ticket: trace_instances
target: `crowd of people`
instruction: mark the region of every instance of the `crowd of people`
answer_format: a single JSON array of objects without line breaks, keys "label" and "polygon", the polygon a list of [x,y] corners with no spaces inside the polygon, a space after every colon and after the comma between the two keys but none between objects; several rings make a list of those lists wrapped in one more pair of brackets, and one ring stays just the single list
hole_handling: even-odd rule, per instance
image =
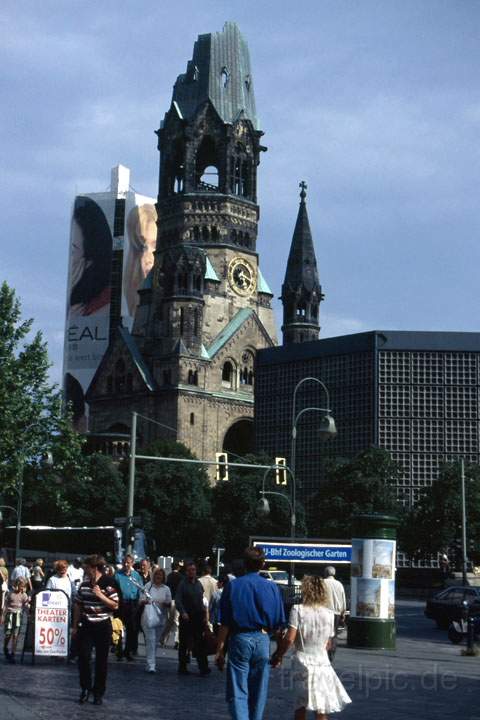
[{"label": "crowd of people", "polygon": [[[295,720],[304,720],[307,710],[314,710],[317,720],[325,720],[327,713],[339,712],[350,700],[333,668],[337,630],[345,612],[345,594],[332,566],[325,569],[325,579],[307,575],[302,582],[302,604],[292,606],[288,619],[278,585],[260,575],[265,559],[261,547],[249,547],[245,552],[243,571],[236,576],[225,572],[215,579],[209,564],[203,564],[200,571],[195,561],[175,562],[169,573],[144,558],[136,567],[134,558],[127,553],[120,569],[109,566],[101,555],[94,555],[72,562],[57,559],[50,574],[40,558],[29,569],[22,559],[18,560],[10,576],[0,557],[0,578],[2,582],[1,621],[4,627],[4,649],[6,662],[14,662],[22,615],[30,607],[30,594],[43,589],[61,590],[68,596],[71,608],[71,630],[70,661],[78,660],[80,687],[79,703],[102,704],[106,688],[109,653],[114,652],[117,661],[133,662],[137,654],[140,632],[145,640],[145,668],[148,673],[156,673],[157,648],[168,643],[178,651],[178,674],[189,675],[191,658],[195,658],[201,677],[210,675],[209,656],[214,655],[217,668],[226,671],[226,698],[233,720],[262,720],[267,700],[270,667],[279,667],[286,652],[293,648],[293,684],[295,696]],[[270,645],[272,638],[278,643],[272,656]]]}]

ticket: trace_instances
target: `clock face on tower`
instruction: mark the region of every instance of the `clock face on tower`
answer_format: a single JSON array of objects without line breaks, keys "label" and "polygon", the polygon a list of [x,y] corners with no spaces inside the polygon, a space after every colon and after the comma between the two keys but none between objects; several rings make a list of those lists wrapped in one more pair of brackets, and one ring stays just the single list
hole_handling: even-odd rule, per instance
[{"label": "clock face on tower", "polygon": [[231,287],[237,294],[244,296],[250,295],[256,289],[256,272],[253,266],[246,260],[240,257],[236,257],[231,260],[228,269],[228,280]]}]

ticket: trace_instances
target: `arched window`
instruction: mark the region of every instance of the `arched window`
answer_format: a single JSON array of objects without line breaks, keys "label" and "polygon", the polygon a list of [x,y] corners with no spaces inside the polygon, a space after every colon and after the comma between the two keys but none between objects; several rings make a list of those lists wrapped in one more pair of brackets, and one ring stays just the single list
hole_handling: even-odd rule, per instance
[{"label": "arched window", "polygon": [[219,187],[219,181],[218,160],[216,147],[214,139],[210,136],[205,136],[202,140],[196,154],[196,166],[195,170],[197,189],[208,191],[218,191]]},{"label": "arched window", "polygon": [[218,229],[215,225],[211,230],[211,237],[212,241],[218,241],[219,237],[219,234]]},{"label": "arched window", "polygon": [[300,318],[305,318],[306,316],[306,307],[305,303],[302,302],[297,305],[296,316]]},{"label": "arched window", "polygon": [[200,182],[205,185],[212,186],[210,187],[218,188],[218,168],[213,165],[208,165],[205,169],[200,179]]},{"label": "arched window", "polygon": [[195,416],[193,412],[191,412],[190,415],[190,425],[194,425],[195,423]]},{"label": "arched window", "polygon": [[119,358],[115,365],[115,392],[120,393],[124,392],[125,388],[125,364],[122,358]]},{"label": "arched window", "polygon": [[188,372],[188,384],[193,385],[198,385],[198,371],[190,369]]},{"label": "arched window", "polygon": [[200,239],[200,230],[198,226],[194,226],[193,231],[194,242],[195,241],[199,241]]},{"label": "arched window", "polygon": [[222,386],[232,388],[234,379],[234,369],[232,364],[230,361],[226,361],[223,366],[222,373]]},{"label": "arched window", "polygon": [[178,275],[178,279],[177,281],[179,290],[187,290],[188,286],[188,273],[184,272],[180,272]]},{"label": "arched window", "polygon": [[202,240],[204,241],[208,241],[209,239],[209,231],[208,227],[204,226],[203,228],[202,226]]},{"label": "arched window", "polygon": [[184,331],[184,309],[180,307],[180,311],[179,316],[180,314],[179,321],[179,331],[180,335],[183,335]]},{"label": "arched window", "polygon": [[254,374],[253,370],[254,364],[254,355],[250,350],[246,350],[242,355],[242,366],[240,372],[240,381],[243,386],[250,388],[253,384]]},{"label": "arched window", "polygon": [[228,85],[230,77],[227,68],[224,66],[221,71],[221,82],[222,88],[226,89]]}]

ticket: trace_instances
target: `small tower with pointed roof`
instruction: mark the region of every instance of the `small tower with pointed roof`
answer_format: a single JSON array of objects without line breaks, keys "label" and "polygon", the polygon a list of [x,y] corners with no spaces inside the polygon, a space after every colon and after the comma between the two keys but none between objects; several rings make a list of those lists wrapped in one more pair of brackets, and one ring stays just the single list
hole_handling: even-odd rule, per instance
[{"label": "small tower with pointed roof", "polygon": [[324,297],[319,280],[316,257],[309,223],[306,205],[306,183],[302,180],[299,185],[301,189],[300,196],[300,204],[288,260],[281,298],[283,305],[283,345],[308,341],[317,340],[320,332],[319,315],[319,306]]}]

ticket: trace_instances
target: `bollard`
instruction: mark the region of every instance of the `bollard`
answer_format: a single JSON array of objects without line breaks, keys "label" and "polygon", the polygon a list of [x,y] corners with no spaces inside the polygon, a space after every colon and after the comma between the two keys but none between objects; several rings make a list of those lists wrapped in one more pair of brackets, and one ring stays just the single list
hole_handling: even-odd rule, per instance
[{"label": "bollard", "polygon": [[396,529],[399,521],[391,516],[375,514],[353,516],[351,574],[351,608],[347,631],[347,645],[351,647],[380,649],[395,649],[395,577],[396,555]]},{"label": "bollard", "polygon": [[467,623],[467,654],[470,655],[476,654],[474,652],[474,628],[473,617],[468,610]]}]

